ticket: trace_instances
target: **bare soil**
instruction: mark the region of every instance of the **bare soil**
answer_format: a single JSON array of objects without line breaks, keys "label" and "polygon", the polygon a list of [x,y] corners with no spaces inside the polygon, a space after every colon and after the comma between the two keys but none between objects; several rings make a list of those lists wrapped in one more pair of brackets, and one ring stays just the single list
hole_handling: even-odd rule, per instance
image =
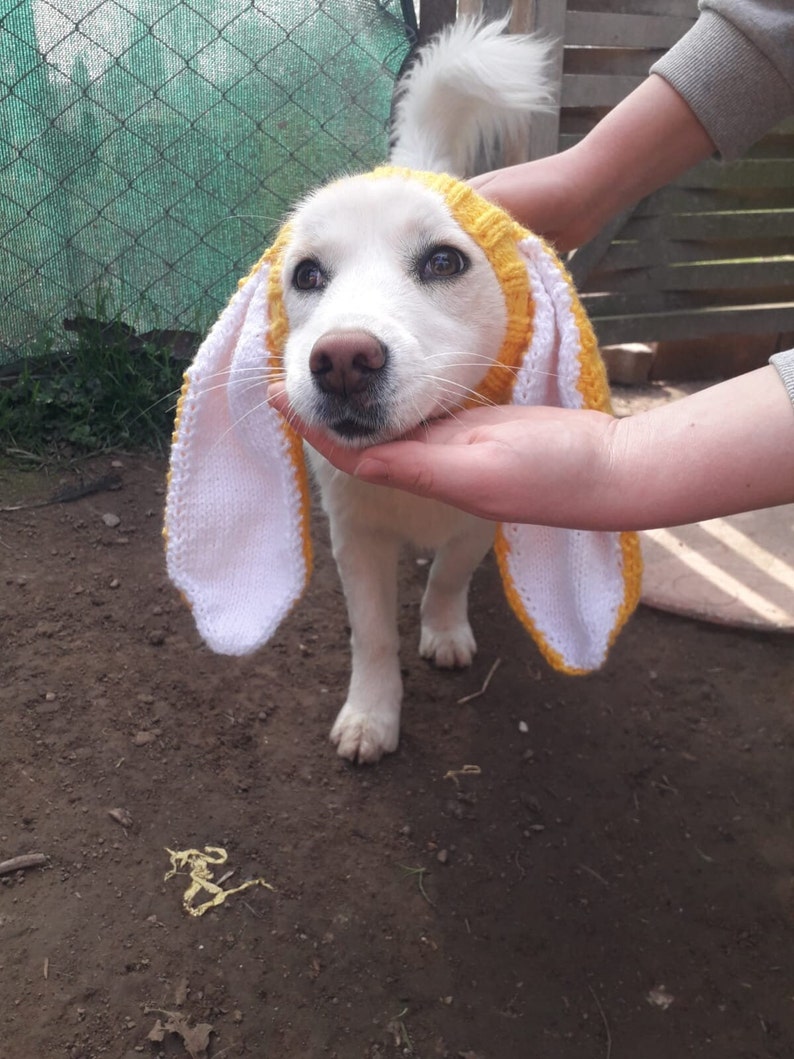
[{"label": "bare soil", "polygon": [[[600,674],[572,679],[550,672],[507,609],[493,565],[486,563],[474,581],[472,610],[480,651],[472,670],[438,673],[416,656],[417,606],[425,569],[407,555],[401,573],[406,697],[400,751],[375,767],[359,768],[338,760],[326,736],[346,689],[348,662],[344,605],[319,519],[317,564],[310,590],[270,645],[250,659],[215,657],[199,641],[187,612],[166,579],[160,538],[165,466],[156,458],[120,456],[84,465],[83,475],[116,474],[122,488],[73,501],[0,513],[0,860],[41,852],[47,864],[0,875],[0,1055],[22,1059],[161,1056],[512,1059],[790,1059],[794,1052],[794,840],[792,800],[794,654],[790,638],[733,631],[640,609]],[[181,906],[188,876],[171,877],[168,851],[222,846],[229,859],[213,870],[226,890],[256,877],[271,883],[234,894],[199,918]],[[28,505],[75,476],[0,470],[0,508]],[[459,702],[479,689],[497,659],[502,659],[483,695]]]}]

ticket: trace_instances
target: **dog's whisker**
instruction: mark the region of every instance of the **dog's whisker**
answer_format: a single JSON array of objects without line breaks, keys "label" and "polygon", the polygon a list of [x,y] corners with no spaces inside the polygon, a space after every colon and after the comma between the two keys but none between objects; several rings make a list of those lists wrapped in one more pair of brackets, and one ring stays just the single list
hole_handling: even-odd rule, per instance
[{"label": "dog's whisker", "polygon": [[[255,379],[257,380],[246,381],[246,384],[240,387],[240,392],[245,395],[258,387],[268,384],[266,380]],[[223,382],[210,386],[203,386],[200,392],[206,395],[211,394],[217,391],[224,391],[228,389],[228,382]]]},{"label": "dog's whisker", "polygon": [[276,224],[281,224],[284,218],[284,215],[275,216],[260,214],[246,214],[236,213],[228,216],[227,220],[250,220],[263,221]]},{"label": "dog's whisker", "polygon": [[[521,370],[527,371],[526,363],[523,367],[494,360],[489,354],[479,354],[474,351],[469,350],[456,353],[455,351],[430,353],[426,356],[428,363],[435,361],[448,361],[453,357],[455,369],[484,366],[489,370],[493,368],[515,375]],[[534,374],[555,378],[559,378],[559,373],[531,367],[528,369]]]},{"label": "dog's whisker", "polygon": [[[241,393],[247,393],[258,386],[268,386],[276,382],[285,382],[285,376],[260,372],[262,370],[251,368],[252,377],[246,379]],[[210,386],[205,383],[211,379],[230,374],[230,369],[208,375],[204,381],[201,392],[208,394],[218,390],[228,389],[229,384],[229,377]],[[179,390],[174,392],[178,394]]]},{"label": "dog's whisker", "polygon": [[246,419],[251,415],[259,411],[270,403],[266,398],[264,401],[260,402],[230,424],[226,430],[217,438],[209,451],[211,452],[224,441],[227,436],[239,428]]},{"label": "dog's whisker", "polygon": [[[235,420],[216,440],[210,450],[211,451],[225,439],[230,433],[238,428],[248,417],[268,408],[272,405],[273,398],[268,393],[262,400],[258,402]],[[284,418],[292,426],[296,417],[290,408]],[[256,387],[252,385],[242,392],[244,393],[250,392]]]},{"label": "dog's whisker", "polygon": [[473,399],[483,404],[495,405],[496,403],[492,399],[488,398],[477,390],[456,381],[441,377],[424,374],[422,378],[437,384],[440,396],[447,396],[455,398],[468,398]]}]

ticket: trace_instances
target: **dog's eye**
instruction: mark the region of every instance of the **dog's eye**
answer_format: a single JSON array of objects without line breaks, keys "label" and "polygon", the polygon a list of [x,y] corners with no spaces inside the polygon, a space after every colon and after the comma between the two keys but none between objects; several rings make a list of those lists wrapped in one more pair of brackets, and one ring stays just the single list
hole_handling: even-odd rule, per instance
[{"label": "dog's eye", "polygon": [[312,291],[322,289],[326,283],[326,276],[317,262],[312,259],[305,259],[298,263],[293,272],[293,285],[297,290],[306,291]]},{"label": "dog's eye", "polygon": [[421,258],[419,273],[422,280],[445,279],[461,274],[468,268],[469,261],[461,252],[450,246],[435,246]]}]

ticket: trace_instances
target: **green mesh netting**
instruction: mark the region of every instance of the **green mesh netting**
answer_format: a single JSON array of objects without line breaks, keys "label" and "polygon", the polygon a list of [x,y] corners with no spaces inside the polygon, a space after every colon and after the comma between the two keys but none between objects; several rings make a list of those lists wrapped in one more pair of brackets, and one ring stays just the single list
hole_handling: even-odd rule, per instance
[{"label": "green mesh netting", "polygon": [[63,316],[98,299],[138,327],[203,328],[229,297],[236,281],[259,255],[290,204],[309,187],[340,172],[371,167],[386,156],[389,107],[394,78],[409,48],[412,6],[402,0],[4,0],[0,28],[0,362],[20,356],[42,331],[57,329]]}]

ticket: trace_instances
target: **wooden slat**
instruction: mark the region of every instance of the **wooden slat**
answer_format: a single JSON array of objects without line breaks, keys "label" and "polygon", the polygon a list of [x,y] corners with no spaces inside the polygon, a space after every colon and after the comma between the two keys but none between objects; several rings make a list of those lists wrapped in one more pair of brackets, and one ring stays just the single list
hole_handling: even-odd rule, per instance
[{"label": "wooden slat", "polygon": [[705,291],[698,290],[680,291],[658,291],[649,286],[645,292],[595,292],[582,294],[587,311],[595,318],[628,315],[642,315],[672,311],[697,311],[707,308],[727,308],[738,305],[753,306],[780,304],[790,304],[792,291],[789,286],[760,289],[754,292],[729,290]]},{"label": "wooden slat", "polygon": [[669,49],[694,23],[693,17],[651,14],[569,11],[565,21],[565,37],[567,46],[583,45],[587,47],[661,49]]},{"label": "wooden slat", "polygon": [[622,316],[609,316],[592,320],[600,345],[610,345],[631,342],[647,342],[704,337],[708,335],[725,334],[765,334],[794,329],[794,303],[782,304],[722,307]]},{"label": "wooden slat", "polygon": [[640,241],[650,241],[655,245],[661,240],[705,240],[794,238],[794,208],[786,210],[719,211],[702,213],[672,214],[649,217],[632,216],[621,232],[621,238]]},{"label": "wooden slat", "polygon": [[624,211],[613,219],[591,240],[572,254],[568,259],[567,266],[574,281],[579,286],[583,286],[590,275],[600,264],[602,260],[609,252],[612,241],[622,228],[631,215],[631,211]]},{"label": "wooden slat", "polygon": [[605,111],[590,110],[586,111],[579,109],[575,111],[567,109],[561,112],[559,124],[560,129],[559,140],[559,151],[565,150],[581,140],[597,123]]},{"label": "wooden slat", "polygon": [[[482,14],[488,22],[502,17],[507,14],[510,5],[509,0],[472,0],[458,0],[458,14]],[[532,7],[525,0],[521,7]]]},{"label": "wooden slat", "polygon": [[562,83],[561,103],[563,107],[585,108],[614,106],[626,96],[644,82],[645,78],[639,76],[573,75],[563,74]]},{"label": "wooden slat", "polygon": [[710,160],[693,167],[675,181],[675,185],[689,188],[729,190],[749,188],[754,189],[791,189],[794,198],[794,158],[761,158],[741,160],[726,165]]},{"label": "wooden slat", "polygon": [[[748,150],[742,160],[747,161],[774,159],[791,159],[794,154],[794,128],[788,132],[784,132],[787,122],[772,130]],[[580,110],[573,112],[563,112],[560,116],[560,126],[561,132],[559,149],[563,150],[573,145],[589,132],[602,115],[594,109],[590,112]],[[729,167],[724,164],[724,169]]]},{"label": "wooden slat", "polygon": [[[482,13],[482,4],[481,0],[457,0],[457,17],[479,17]],[[421,20],[422,6],[420,3],[420,18]],[[431,7],[434,1],[435,0],[431,0]],[[427,7],[427,0],[424,6]]]},{"label": "wooden slat", "polygon": [[663,264],[668,265],[688,264],[696,262],[727,262],[750,261],[757,259],[778,258],[788,253],[792,246],[791,238],[779,238],[764,240],[723,240],[710,242],[699,240],[679,240],[662,238],[653,241],[645,240],[630,241],[623,239],[625,231],[620,233],[621,241],[613,241],[601,258],[598,266],[601,274],[639,268],[646,269]]},{"label": "wooden slat", "polygon": [[[745,159],[728,165],[715,161],[709,161],[694,165],[657,194],[664,194],[672,189],[682,189],[694,192],[716,192],[722,194],[742,193],[759,197],[764,193],[788,193],[788,198],[779,195],[769,206],[778,208],[782,205],[794,205],[794,157],[785,157]],[[560,137],[560,151],[572,146],[582,138],[582,133],[571,134],[563,131]],[[565,119],[563,114],[560,128],[565,129]],[[594,126],[598,115],[593,115]]]},{"label": "wooden slat", "polygon": [[[575,0],[570,5],[580,11],[590,11],[653,15],[658,15],[660,10],[660,0]],[[664,0],[662,7],[664,13],[671,16],[696,18],[698,13],[697,0]]]},{"label": "wooden slat", "polygon": [[566,75],[630,76],[645,79],[652,64],[665,54],[664,50],[636,49],[622,50],[599,48],[583,48],[571,49],[566,46],[564,60],[564,71]]},{"label": "wooden slat", "polygon": [[728,211],[734,210],[743,211],[755,209],[787,209],[794,205],[794,189],[779,189],[756,192],[752,189],[747,189],[741,194],[733,192],[702,189],[698,190],[674,187],[671,186],[663,189],[639,203],[635,211],[635,216],[655,216],[667,213],[696,213]]},{"label": "wooden slat", "polygon": [[[632,269],[624,272],[611,272],[607,275],[601,272],[590,276],[583,290],[607,289],[613,292],[643,292],[651,289],[662,292],[732,290],[741,291],[778,286],[794,285],[794,257],[760,260],[734,262],[716,262],[664,265],[657,267]],[[607,285],[599,288],[598,283]]]}]

